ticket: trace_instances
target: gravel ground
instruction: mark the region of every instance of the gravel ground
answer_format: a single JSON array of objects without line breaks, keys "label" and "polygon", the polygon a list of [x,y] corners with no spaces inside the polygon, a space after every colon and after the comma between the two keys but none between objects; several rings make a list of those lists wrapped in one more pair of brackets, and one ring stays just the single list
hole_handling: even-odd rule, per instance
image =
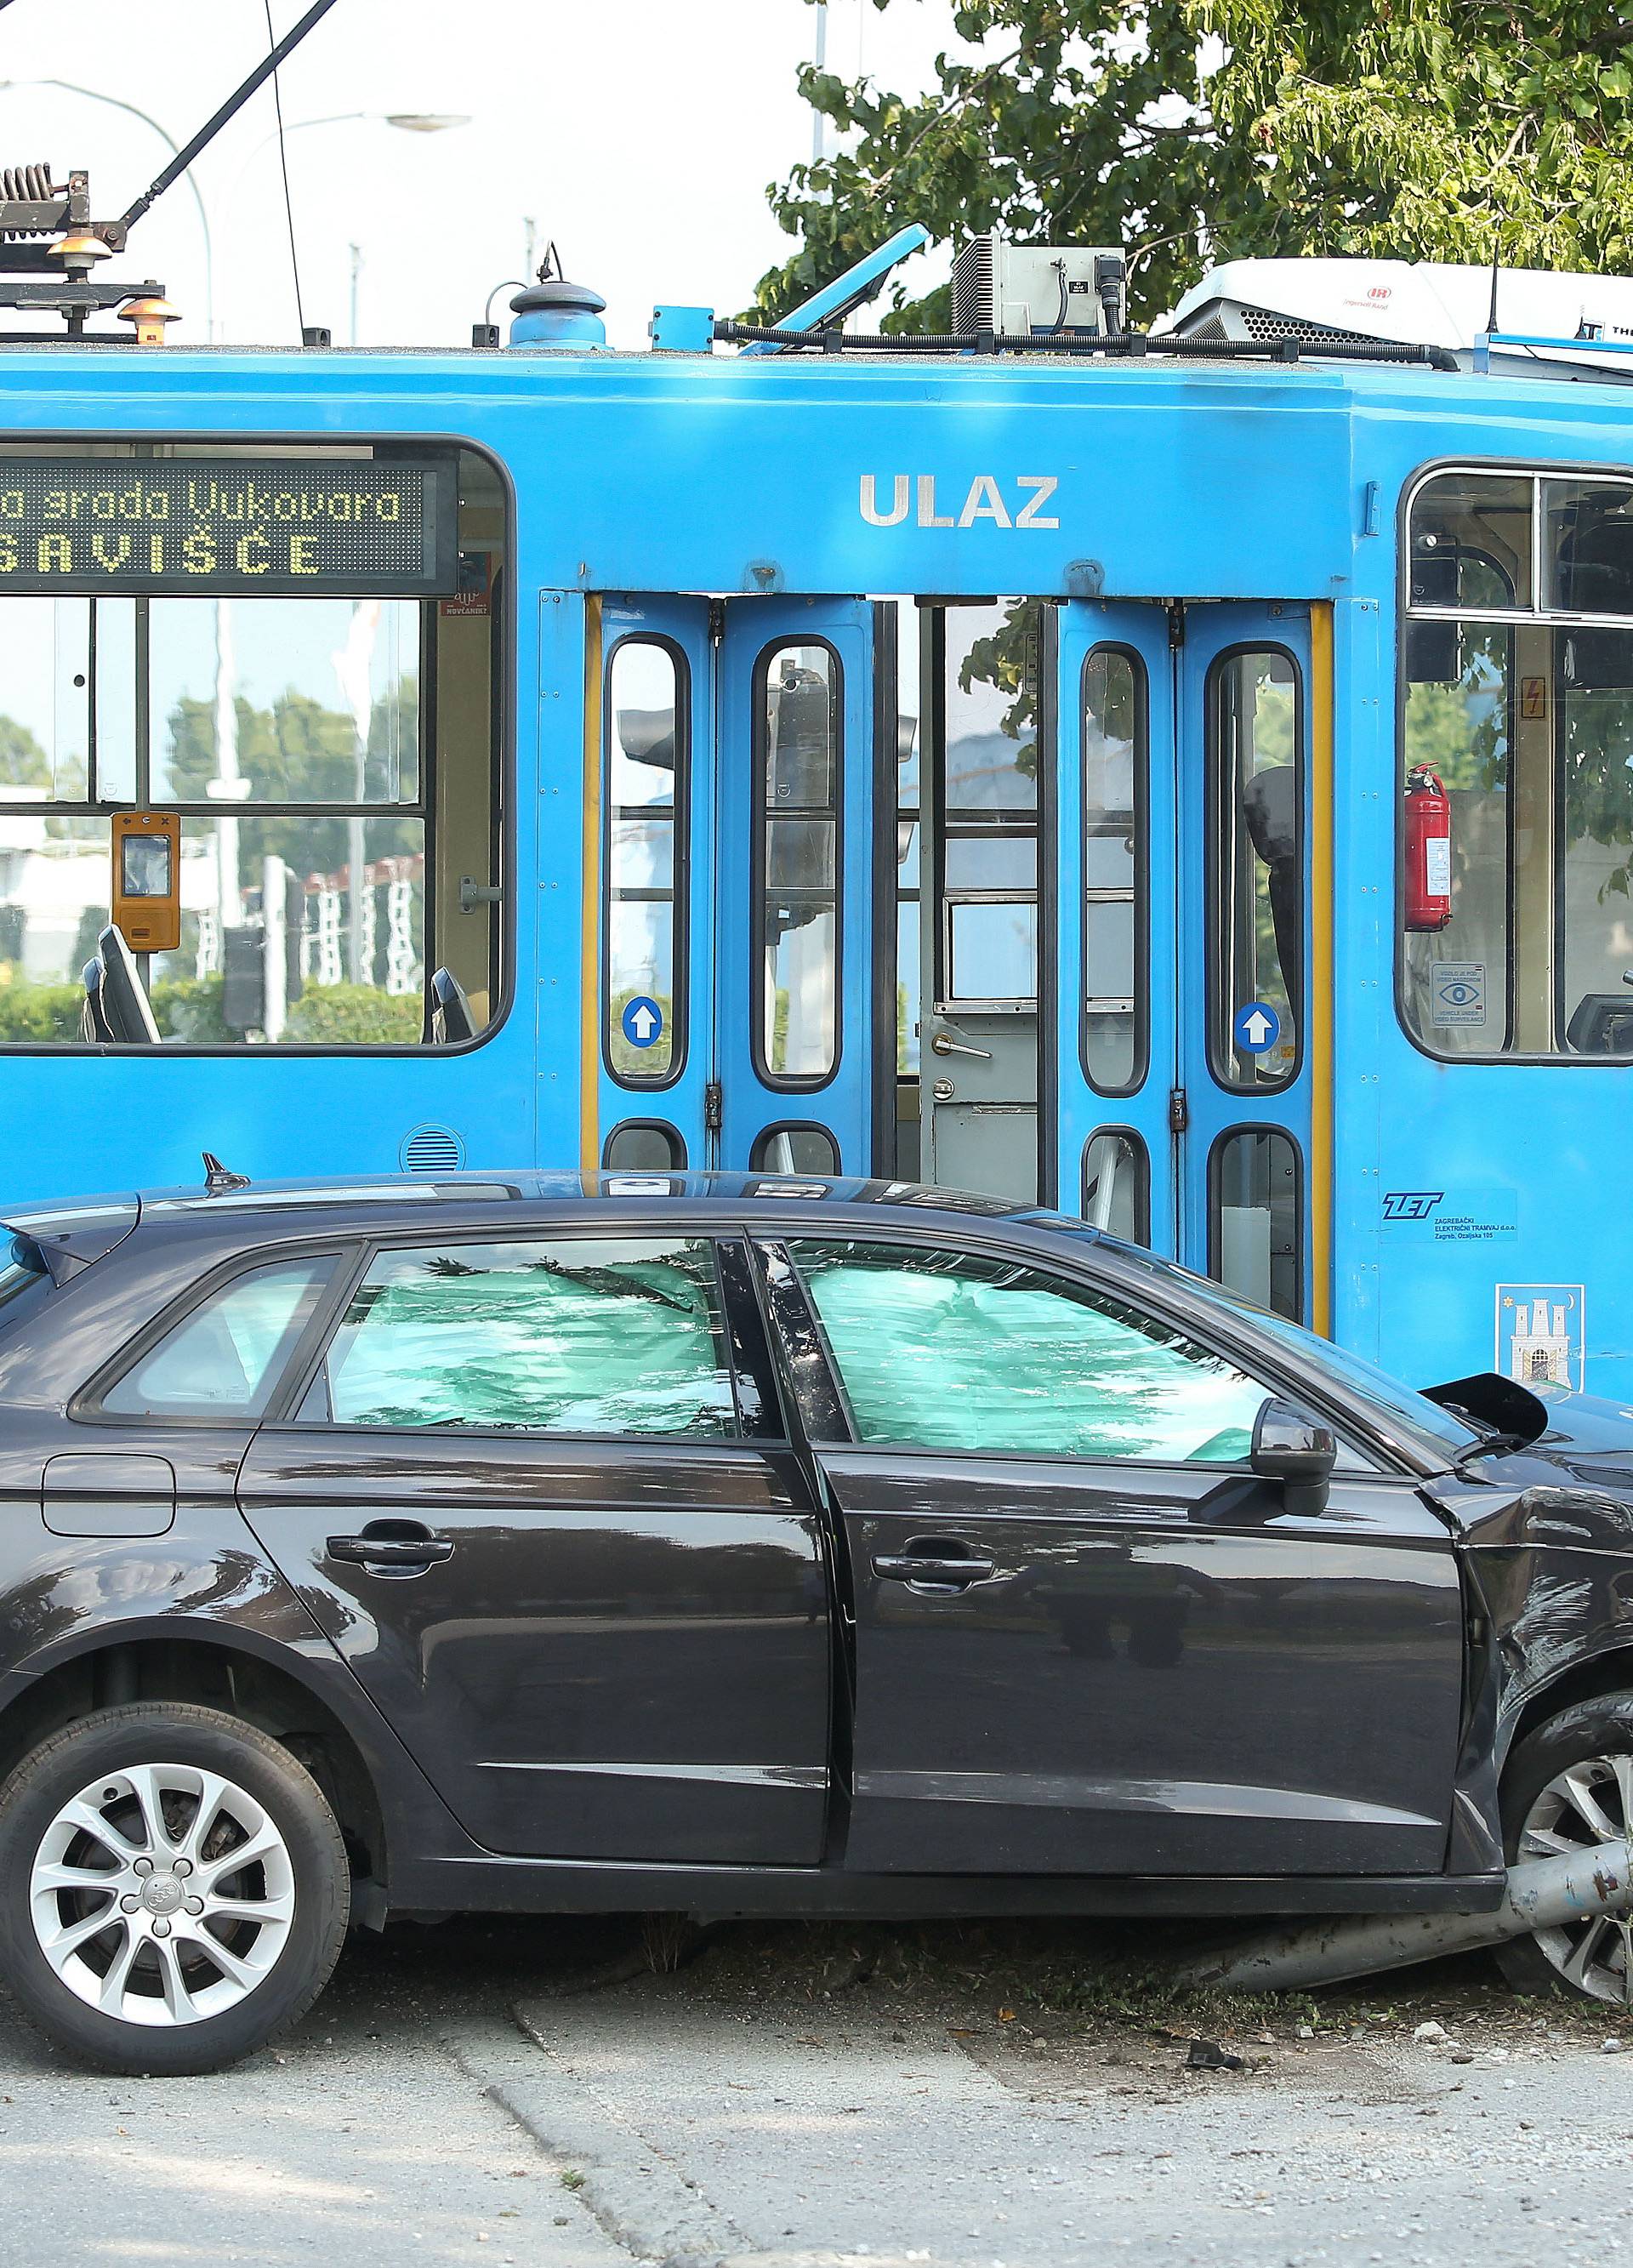
[{"label": "gravel ground", "polygon": [[[298,2034],[232,2073],[186,2081],[116,2081],[74,2071],[0,2005],[0,2155],[10,2256],[43,2264],[344,2260],[350,2268],[420,2258],[591,2268],[634,2260],[849,2268],[1020,2268],[1124,2257],[1176,2264],[1416,2263],[1486,2268],[1633,2252],[1633,2019],[1512,1997],[1478,1958],[1299,2002],[1178,2001],[1138,1978],[1149,1937],[1056,1925],[873,1930],[734,1926],[701,1940],[679,1926],[462,1922],[353,1941],[330,1993]],[[1188,2069],[1197,2037],[1241,2067]]]}]

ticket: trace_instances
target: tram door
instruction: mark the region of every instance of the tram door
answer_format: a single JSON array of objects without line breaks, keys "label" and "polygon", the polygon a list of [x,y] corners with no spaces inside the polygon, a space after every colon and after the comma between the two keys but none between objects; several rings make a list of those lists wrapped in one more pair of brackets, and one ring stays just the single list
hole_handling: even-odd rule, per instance
[{"label": "tram door", "polygon": [[876,943],[875,717],[894,708],[894,637],[889,610],[864,600],[773,596],[732,600],[608,597],[602,604],[603,689],[600,1160],[610,1169],[644,1171],[718,1167],[776,1174],[866,1175],[873,1167],[878,1055],[887,1078],[894,1059],[874,1037],[885,994]]},{"label": "tram door", "polygon": [[1144,1242],[1289,1315],[1312,1322],[1310,1243],[1312,1080],[1306,1003],[1310,944],[1310,610],[1281,604],[1196,603],[1181,608],[1074,601],[1060,608],[1058,809],[1054,830],[1058,917],[1055,1027],[1059,1103],[1059,1203],[1107,1228]]},{"label": "tram door", "polygon": [[919,1000],[917,1176],[929,1183],[1035,1203],[1047,1195],[1052,1121],[1047,1107],[1040,1002],[1049,995],[1051,906],[1039,882],[1052,804],[1054,608],[1029,600],[935,601],[919,609],[919,718],[916,803],[901,820],[917,892]]}]

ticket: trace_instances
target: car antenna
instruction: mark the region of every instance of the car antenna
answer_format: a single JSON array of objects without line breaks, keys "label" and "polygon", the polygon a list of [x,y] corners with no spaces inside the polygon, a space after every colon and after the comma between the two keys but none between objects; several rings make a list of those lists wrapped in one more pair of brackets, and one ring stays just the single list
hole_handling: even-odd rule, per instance
[{"label": "car antenna", "polygon": [[205,1151],[202,1154],[206,1173],[205,1186],[207,1195],[216,1195],[250,1187],[250,1177],[231,1172],[214,1153]]}]

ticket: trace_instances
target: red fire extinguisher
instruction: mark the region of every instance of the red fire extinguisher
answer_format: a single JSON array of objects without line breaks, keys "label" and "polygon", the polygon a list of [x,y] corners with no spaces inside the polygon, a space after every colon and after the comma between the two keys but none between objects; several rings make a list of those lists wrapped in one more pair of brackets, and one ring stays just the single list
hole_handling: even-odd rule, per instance
[{"label": "red fire extinguisher", "polygon": [[1451,807],[1439,776],[1424,765],[1410,769],[1406,778],[1405,823],[1405,890],[1404,926],[1408,932],[1438,932],[1452,920]]}]

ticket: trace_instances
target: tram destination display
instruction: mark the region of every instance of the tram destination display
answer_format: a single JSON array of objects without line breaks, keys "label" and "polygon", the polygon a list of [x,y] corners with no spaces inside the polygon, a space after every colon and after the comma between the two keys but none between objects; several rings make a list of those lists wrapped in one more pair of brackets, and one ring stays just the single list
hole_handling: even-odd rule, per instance
[{"label": "tram destination display", "polygon": [[0,592],[181,595],[429,597],[452,592],[457,584],[456,504],[452,465],[434,460],[256,460],[223,456],[148,460],[35,458],[0,460]]}]

